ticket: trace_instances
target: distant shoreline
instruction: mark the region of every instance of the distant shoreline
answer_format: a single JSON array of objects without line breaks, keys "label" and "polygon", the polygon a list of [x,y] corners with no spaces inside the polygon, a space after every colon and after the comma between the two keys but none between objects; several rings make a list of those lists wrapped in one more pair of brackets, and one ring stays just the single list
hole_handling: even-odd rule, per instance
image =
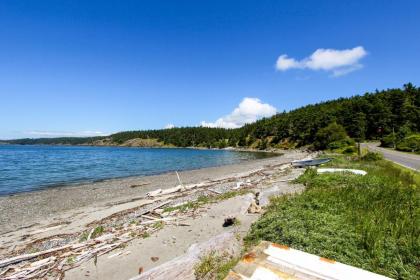
[{"label": "distant shoreline", "polygon": [[91,147],[110,147],[133,148],[139,148],[162,149],[184,149],[207,150],[231,151],[240,152],[248,152],[267,153],[282,154],[287,150],[283,150],[274,148],[265,149],[263,150],[251,148],[243,148],[235,147],[217,148],[197,147],[191,146],[183,147],[173,146],[167,145],[169,146],[136,146],[114,145],[107,145],[85,144],[17,144],[4,142],[4,143],[0,142],[0,145],[5,145],[28,146],[58,146]]}]

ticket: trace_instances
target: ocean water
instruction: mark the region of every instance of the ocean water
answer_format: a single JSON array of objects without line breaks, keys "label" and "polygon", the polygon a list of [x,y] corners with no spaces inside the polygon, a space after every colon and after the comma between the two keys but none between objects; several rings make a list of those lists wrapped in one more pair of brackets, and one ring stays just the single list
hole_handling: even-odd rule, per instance
[{"label": "ocean water", "polygon": [[142,148],[108,147],[62,146],[34,146],[0,145],[0,195],[4,195],[37,190],[50,187],[56,187],[78,183],[90,182],[107,179],[134,176],[154,175],[172,171],[188,170],[236,163],[252,159],[267,157],[272,155],[265,153],[256,153],[221,150],[169,149],[163,148]]}]

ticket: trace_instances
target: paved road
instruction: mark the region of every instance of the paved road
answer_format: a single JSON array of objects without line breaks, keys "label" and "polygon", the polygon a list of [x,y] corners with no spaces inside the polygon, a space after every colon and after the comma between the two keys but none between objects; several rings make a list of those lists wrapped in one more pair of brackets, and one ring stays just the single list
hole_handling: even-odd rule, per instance
[{"label": "paved road", "polygon": [[386,159],[387,159],[396,163],[415,170],[419,171],[420,169],[420,155],[410,154],[402,152],[392,150],[378,147],[379,143],[365,143],[361,146],[366,147],[370,150],[376,151],[382,153]]}]

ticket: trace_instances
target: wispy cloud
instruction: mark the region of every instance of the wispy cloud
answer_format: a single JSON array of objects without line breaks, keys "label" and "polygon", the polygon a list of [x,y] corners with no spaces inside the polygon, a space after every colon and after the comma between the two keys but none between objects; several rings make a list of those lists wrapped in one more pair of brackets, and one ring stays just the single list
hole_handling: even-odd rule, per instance
[{"label": "wispy cloud", "polygon": [[28,131],[23,133],[23,134],[28,135],[32,137],[79,137],[100,136],[106,136],[110,134],[108,133],[107,133],[99,131],[79,131],[75,132],[65,131],[41,131],[35,130],[33,131]]},{"label": "wispy cloud", "polygon": [[215,122],[210,122],[202,121],[200,126],[209,127],[234,128],[240,127],[248,123],[252,123],[258,119],[265,117],[269,117],[273,115],[277,112],[276,108],[271,105],[266,103],[262,103],[260,99],[256,98],[252,98],[246,97],[240,103],[237,108],[236,108],[229,114],[216,120]]},{"label": "wispy cloud", "polygon": [[336,77],[345,75],[349,73],[362,68],[363,66],[360,62],[361,59],[367,55],[367,51],[361,46],[359,46],[354,48],[341,50],[331,49],[318,49],[308,57],[301,60],[297,60],[288,56],[287,54],[280,55],[276,63],[276,69],[280,71],[286,71],[290,69],[299,69],[322,70],[332,72],[332,76]]},{"label": "wispy cloud", "polygon": [[169,124],[168,124],[163,128],[167,129],[171,129],[175,127],[175,125],[171,123]]}]

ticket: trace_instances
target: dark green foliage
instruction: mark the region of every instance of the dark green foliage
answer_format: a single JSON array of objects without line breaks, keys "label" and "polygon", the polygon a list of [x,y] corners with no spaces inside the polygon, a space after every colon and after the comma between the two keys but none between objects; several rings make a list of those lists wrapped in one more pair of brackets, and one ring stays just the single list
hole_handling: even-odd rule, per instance
[{"label": "dark green foliage", "polygon": [[396,134],[396,138],[398,142],[410,135],[414,133],[413,132],[412,129],[411,129],[409,124],[407,123],[399,128],[397,133]]},{"label": "dark green foliage", "polygon": [[391,133],[381,139],[381,146],[384,147],[394,148],[394,146],[396,143],[396,137],[395,133]]},{"label": "dark green foliage", "polygon": [[412,132],[420,132],[420,89],[410,84],[406,84],[403,89],[392,89],[371,93],[367,93],[362,96],[356,96],[348,98],[343,98],[313,105],[309,105],[289,112],[280,113],[270,118],[261,120],[243,127],[243,137],[250,135],[257,139],[261,139],[271,136],[276,136],[278,140],[287,139],[290,142],[297,142],[298,146],[311,145],[315,140],[316,135],[318,131],[333,122],[343,126],[350,137],[358,140],[369,139],[379,139],[393,132],[393,126],[396,132],[403,126],[409,127]]},{"label": "dark green foliage", "polygon": [[383,155],[380,153],[374,152],[370,152],[370,151],[368,152],[360,158],[365,161],[376,161],[381,160],[383,159]]},{"label": "dark green foliage", "polygon": [[149,138],[157,139],[168,145],[174,145],[180,147],[197,147],[220,148],[226,147],[228,143],[234,144],[237,141],[229,139],[238,139],[239,130],[218,128],[198,127],[184,127],[180,128],[175,128],[158,130],[136,131],[132,131],[122,132],[111,135],[112,142],[121,143],[134,138],[150,139]]},{"label": "dark green foliage", "polygon": [[345,138],[340,140],[334,141],[328,144],[327,147],[327,148],[332,150],[337,149],[344,148],[346,147],[355,145],[355,141],[352,139],[348,137]]},{"label": "dark green foliage", "polygon": [[412,152],[420,152],[420,134],[415,134],[408,136],[401,140],[397,145],[397,150]]},{"label": "dark green foliage", "polygon": [[315,170],[309,170],[297,180],[308,187],[301,195],[274,198],[265,215],[254,224],[245,240],[249,244],[256,244],[260,239],[287,245],[294,248],[349,264],[397,279],[420,279],[418,267],[420,254],[420,226],[419,183],[414,174],[385,161],[368,162],[364,161],[347,161],[343,156],[331,163],[335,166],[367,170],[368,175],[364,176],[345,174],[329,174],[317,175]]},{"label": "dark green foliage", "polygon": [[352,154],[357,152],[357,151],[356,147],[352,146],[346,148],[341,152],[344,154]]},{"label": "dark green foliage", "polygon": [[315,136],[315,140],[314,144],[317,149],[327,149],[325,148],[333,149],[340,148],[348,144],[345,144],[348,137],[346,132],[343,126],[337,124],[334,122],[323,128],[319,129]]}]

